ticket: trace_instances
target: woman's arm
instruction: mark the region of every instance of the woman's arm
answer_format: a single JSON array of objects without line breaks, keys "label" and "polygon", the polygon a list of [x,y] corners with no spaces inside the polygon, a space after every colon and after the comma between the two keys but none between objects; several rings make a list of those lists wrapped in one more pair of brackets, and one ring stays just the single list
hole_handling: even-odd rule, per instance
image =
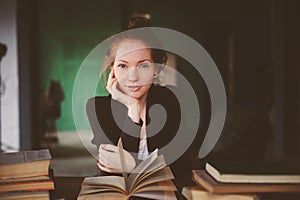
[{"label": "woman's arm", "polygon": [[111,95],[113,99],[118,101],[124,105],[128,108],[128,115],[135,123],[139,123],[140,121],[140,114],[141,110],[140,101],[137,99],[129,96],[125,94],[118,89],[118,82],[114,75],[114,71],[113,68],[109,75],[107,84],[106,88]]}]

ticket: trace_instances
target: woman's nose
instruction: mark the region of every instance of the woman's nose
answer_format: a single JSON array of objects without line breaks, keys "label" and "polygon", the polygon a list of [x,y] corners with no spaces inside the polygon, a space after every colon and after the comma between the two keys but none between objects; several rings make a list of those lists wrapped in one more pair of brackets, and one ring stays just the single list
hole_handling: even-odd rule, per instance
[{"label": "woman's nose", "polygon": [[138,78],[138,73],[136,67],[133,67],[129,70],[128,75],[128,80],[133,82],[138,80],[139,76]]}]

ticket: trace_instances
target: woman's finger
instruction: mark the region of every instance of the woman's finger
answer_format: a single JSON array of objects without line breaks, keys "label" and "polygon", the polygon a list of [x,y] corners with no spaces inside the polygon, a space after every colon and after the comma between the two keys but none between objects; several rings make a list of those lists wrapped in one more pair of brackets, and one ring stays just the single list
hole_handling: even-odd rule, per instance
[{"label": "woman's finger", "polygon": [[98,168],[102,170],[103,171],[109,172],[112,173],[121,173],[122,171],[122,169],[120,168],[114,168],[110,166],[105,164],[102,160],[99,160],[97,163]]},{"label": "woman's finger", "polygon": [[113,83],[117,80],[116,79],[114,76],[114,70],[113,70],[109,73],[108,77],[107,86],[106,84],[106,89],[111,93],[112,92],[112,88],[111,88]]},{"label": "woman's finger", "polygon": [[[99,166],[100,169],[104,171],[111,172],[120,172],[124,170],[127,172],[129,172],[133,170],[136,164],[134,159],[130,153],[129,152],[114,145],[108,144],[101,144],[99,148],[98,162],[101,167]],[[124,166],[122,166],[120,158],[120,152],[121,150],[125,160],[127,161]]]},{"label": "woman's finger", "polygon": [[109,74],[108,79],[110,79],[114,78],[114,71],[113,68]]},{"label": "woman's finger", "polygon": [[100,165],[105,167],[106,165],[103,160],[104,159],[99,159],[97,163],[97,165]]},{"label": "woman's finger", "polygon": [[119,153],[117,152],[107,150],[100,148],[99,151],[99,159],[101,163],[102,164],[109,168],[117,168],[117,169],[121,168],[120,159]]},{"label": "woman's finger", "polygon": [[99,163],[97,163],[97,167],[102,171],[104,171],[110,173],[119,173],[117,174],[122,173],[120,172],[122,171],[111,168],[109,168],[104,166]]},{"label": "woman's finger", "polygon": [[100,148],[107,151],[112,152],[118,152],[119,150],[120,149],[116,146],[111,144],[104,144],[100,145]]},{"label": "woman's finger", "polygon": [[99,151],[98,155],[99,159],[106,163],[107,165],[107,162],[109,159],[110,158],[114,156],[114,155],[111,154],[114,152],[110,152],[104,149],[100,148]]}]

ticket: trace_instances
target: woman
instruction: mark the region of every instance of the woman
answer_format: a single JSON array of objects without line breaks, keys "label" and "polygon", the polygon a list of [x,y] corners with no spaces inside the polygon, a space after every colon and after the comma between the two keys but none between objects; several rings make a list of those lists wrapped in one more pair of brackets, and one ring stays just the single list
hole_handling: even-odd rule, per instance
[{"label": "woman", "polygon": [[[99,148],[99,157],[97,165],[101,175],[109,173],[122,173],[122,169],[119,159],[119,151],[116,145],[119,138],[122,138],[123,147],[127,165],[125,170],[130,172],[136,165],[137,162],[146,158],[151,151],[162,148],[169,143],[173,139],[177,132],[180,124],[182,115],[179,103],[176,97],[172,91],[166,87],[162,87],[153,83],[159,83],[160,74],[167,59],[167,55],[165,51],[149,48],[152,42],[158,42],[153,35],[140,35],[128,34],[114,39],[107,53],[106,60],[104,66],[112,70],[109,74],[106,87],[110,95],[103,97],[98,97],[90,99],[87,104],[87,114],[94,133],[94,137],[93,141]],[[174,173],[176,178],[175,182],[179,187],[190,183],[181,181],[180,177],[184,177],[191,182],[191,170],[196,166],[191,166],[196,161],[200,143],[194,143],[179,159],[174,162],[170,166]],[[167,117],[161,129],[154,135],[150,134],[149,124],[154,123],[160,115],[149,116],[149,108],[156,104],[161,105],[165,110]],[[140,17],[136,17],[130,21],[129,29],[140,27],[149,26],[149,22],[146,18]],[[103,144],[100,142],[101,138],[97,134],[102,129],[113,144]],[[114,116],[114,108],[116,108],[119,119]]]}]

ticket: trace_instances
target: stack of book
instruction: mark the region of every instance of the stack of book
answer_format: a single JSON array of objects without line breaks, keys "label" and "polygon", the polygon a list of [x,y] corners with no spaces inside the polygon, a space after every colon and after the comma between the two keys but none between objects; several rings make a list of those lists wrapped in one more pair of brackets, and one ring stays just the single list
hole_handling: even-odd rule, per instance
[{"label": "stack of book", "polygon": [[10,153],[0,153],[0,199],[8,199],[6,200],[15,199],[50,199],[49,190],[54,190],[54,183],[49,173],[49,168],[51,157],[51,155],[48,149],[42,149],[44,150],[25,151]]},{"label": "stack of book", "polygon": [[212,200],[210,199],[219,200],[233,199],[246,200],[256,200],[260,198],[260,194],[277,193],[300,193],[300,167],[299,163],[295,162],[288,164],[284,162],[252,162],[230,161],[211,161],[205,164],[205,170],[194,170],[192,179],[197,185],[190,187],[183,187],[182,194],[188,199],[203,199]]}]

